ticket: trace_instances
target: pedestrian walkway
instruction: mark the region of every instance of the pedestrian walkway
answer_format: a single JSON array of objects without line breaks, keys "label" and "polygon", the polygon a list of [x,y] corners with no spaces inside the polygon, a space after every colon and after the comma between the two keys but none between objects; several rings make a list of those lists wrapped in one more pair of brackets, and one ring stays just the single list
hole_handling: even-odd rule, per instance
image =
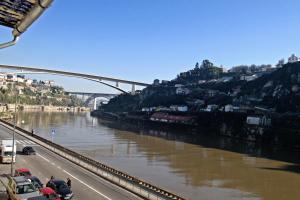
[{"label": "pedestrian walkway", "polygon": [[35,146],[39,146],[39,145],[32,141],[28,140],[16,140],[16,143],[20,145],[28,145]]}]

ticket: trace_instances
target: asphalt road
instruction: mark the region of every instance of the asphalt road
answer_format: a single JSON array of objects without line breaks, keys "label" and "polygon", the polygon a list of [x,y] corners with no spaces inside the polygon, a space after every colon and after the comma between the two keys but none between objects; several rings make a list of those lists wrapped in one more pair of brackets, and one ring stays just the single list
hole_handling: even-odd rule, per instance
[{"label": "asphalt road", "polygon": [[[75,195],[73,199],[78,200],[111,200],[142,199],[135,195],[119,187],[114,185],[107,181],[80,167],[61,157],[21,136],[16,133],[17,150],[21,150],[25,146],[33,146],[37,153],[37,155],[26,156],[26,155],[17,154],[15,168],[19,168],[24,167],[29,168],[32,174],[40,179],[44,185],[46,184],[52,175],[58,179],[62,179],[66,181],[67,178],[70,178],[72,182],[72,190]],[[0,139],[12,138],[12,131],[0,125]],[[10,174],[10,164],[0,164],[1,171],[0,172]]]}]

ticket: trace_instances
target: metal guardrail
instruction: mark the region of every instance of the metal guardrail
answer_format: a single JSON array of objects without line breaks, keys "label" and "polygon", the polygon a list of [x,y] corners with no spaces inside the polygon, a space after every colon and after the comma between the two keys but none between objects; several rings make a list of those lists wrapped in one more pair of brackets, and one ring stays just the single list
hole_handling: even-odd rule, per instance
[{"label": "metal guardrail", "polygon": [[[121,171],[115,169],[107,165],[103,164],[88,157],[80,154],[48,140],[32,133],[17,126],[15,129],[27,135],[27,138],[31,137],[47,145],[41,145],[57,154],[64,157],[72,162],[81,166],[90,171],[115,184],[133,193],[146,199],[157,200],[185,200],[185,198],[179,196],[173,193],[139,179]],[[10,123],[1,119],[0,121],[11,128],[14,126]]]}]

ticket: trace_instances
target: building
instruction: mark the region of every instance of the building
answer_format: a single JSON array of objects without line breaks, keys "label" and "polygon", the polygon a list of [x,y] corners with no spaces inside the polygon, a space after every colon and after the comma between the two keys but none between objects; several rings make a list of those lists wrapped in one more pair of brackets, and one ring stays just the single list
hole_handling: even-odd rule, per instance
[{"label": "building", "polygon": [[52,80],[46,80],[45,82],[44,80],[44,85],[49,86],[53,86],[55,82]]},{"label": "building", "polygon": [[6,78],[6,74],[4,73],[0,73],[0,81],[5,81]]},{"label": "building", "polygon": [[298,57],[294,54],[292,54],[288,59],[288,63],[291,63],[300,62],[300,58]]},{"label": "building", "polygon": [[233,112],[234,110],[233,105],[229,104],[227,105],[225,105],[224,111],[227,112]]},{"label": "building", "polygon": [[249,125],[264,126],[270,126],[271,124],[271,119],[266,117],[267,116],[248,116],[246,120],[246,123]]},{"label": "building", "polygon": [[204,110],[207,112],[211,112],[215,111],[220,107],[217,105],[207,105],[207,108]]},{"label": "building", "polygon": [[190,94],[191,91],[187,88],[178,87],[177,89],[176,87],[176,94],[181,95],[185,95]]},{"label": "building", "polygon": [[25,81],[25,77],[20,75],[17,75],[16,80],[18,83],[24,83]]},{"label": "building", "polygon": [[11,74],[7,74],[6,77],[6,81],[8,82],[12,82],[16,81],[16,76]]},{"label": "building", "polygon": [[244,80],[248,82],[249,81],[255,80],[255,79],[259,77],[255,74],[251,75],[242,75],[240,78],[240,80]]},{"label": "building", "polygon": [[188,110],[188,106],[184,105],[171,105],[170,108],[171,112],[172,111],[187,112]]},{"label": "building", "polygon": [[31,79],[25,79],[25,83],[27,86],[31,86],[33,82],[33,80]]},{"label": "building", "polygon": [[155,79],[153,82],[153,85],[157,86],[157,85],[161,84],[160,83],[159,79]]},{"label": "building", "polygon": [[184,86],[181,84],[175,84],[176,89],[177,88],[182,87]]}]

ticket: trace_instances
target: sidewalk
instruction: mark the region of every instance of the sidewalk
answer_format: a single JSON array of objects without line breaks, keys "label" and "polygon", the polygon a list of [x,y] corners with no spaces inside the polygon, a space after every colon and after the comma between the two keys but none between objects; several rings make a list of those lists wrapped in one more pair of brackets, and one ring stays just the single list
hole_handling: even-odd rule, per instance
[{"label": "sidewalk", "polygon": [[10,167],[10,165],[8,165],[0,164],[0,199],[7,199],[6,189],[4,185],[3,184],[7,185],[8,181],[8,179],[7,179],[5,174],[8,174]]},{"label": "sidewalk", "polygon": [[1,174],[0,179],[0,199],[7,199],[6,189],[3,184],[3,183],[6,184],[7,184],[7,180],[8,181],[6,177],[3,177]]}]

